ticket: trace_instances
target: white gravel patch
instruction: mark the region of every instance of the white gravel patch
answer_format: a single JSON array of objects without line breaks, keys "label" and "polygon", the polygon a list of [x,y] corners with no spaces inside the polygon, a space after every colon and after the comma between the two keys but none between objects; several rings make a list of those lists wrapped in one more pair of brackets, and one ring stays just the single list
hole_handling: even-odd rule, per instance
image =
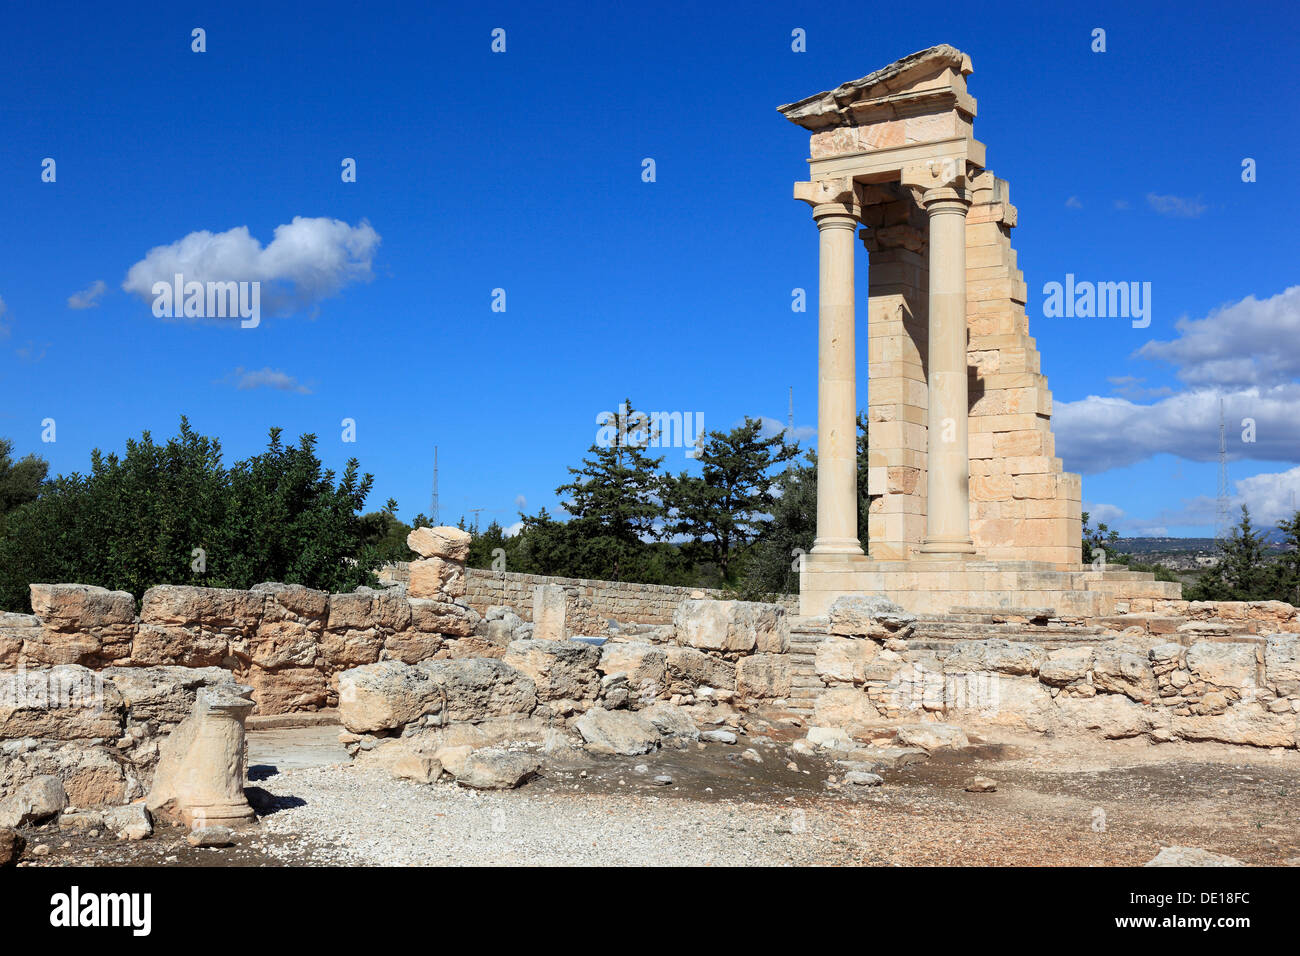
[{"label": "white gravel patch", "polygon": [[384,772],[353,767],[294,769],[257,783],[271,794],[305,801],[263,817],[264,851],[286,863],[325,862],[343,865],[425,866],[434,865],[555,865],[588,866],[632,865],[745,866],[817,862],[816,838],[802,829],[800,815],[788,807],[627,794],[542,793],[528,786],[509,792],[477,792],[449,783],[423,785],[396,779]]}]

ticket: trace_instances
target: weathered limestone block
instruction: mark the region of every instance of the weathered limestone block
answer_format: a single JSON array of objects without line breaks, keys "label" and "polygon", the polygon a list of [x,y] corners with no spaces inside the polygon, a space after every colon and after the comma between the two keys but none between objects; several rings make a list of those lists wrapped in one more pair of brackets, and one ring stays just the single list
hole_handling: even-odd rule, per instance
[{"label": "weathered limestone block", "polygon": [[157,667],[116,667],[103,669],[99,676],[115,690],[126,709],[127,721],[132,724],[156,723],[162,725],[177,725],[191,713],[199,690],[231,682],[231,672],[218,667],[198,668],[179,666],[161,666]]},{"label": "weathered limestone block", "polygon": [[1047,653],[1041,646],[997,638],[959,642],[944,661],[944,672],[986,671],[1011,675],[1036,675],[1047,658]]},{"label": "weathered limestone block", "polygon": [[34,615],[30,615],[7,612],[0,612],[0,668],[12,667],[18,663],[24,643],[41,644],[43,635],[43,628],[39,619]]},{"label": "weathered limestone block", "polygon": [[472,752],[468,755],[455,776],[457,784],[469,788],[481,790],[502,789],[514,789],[533,777],[540,768],[540,762],[536,757],[526,753],[513,752],[501,749],[489,748]]},{"label": "weathered limestone block", "polygon": [[245,719],[255,706],[247,696],[249,688],[234,684],[200,690],[193,711],[162,744],[160,760],[146,805],[150,811],[162,814],[194,828],[210,826],[234,826],[252,821],[254,814],[244,795],[245,769]]},{"label": "weathered limestone block", "polygon": [[255,630],[262,616],[265,599],[263,592],[190,586],[160,585],[148,589],[143,596],[140,617],[143,624],[196,628],[212,633],[221,632],[227,637],[246,637]]},{"label": "weathered limestone block", "polygon": [[962,749],[971,745],[965,732],[957,727],[940,723],[916,723],[896,727],[896,741],[899,746],[907,748],[920,748],[928,753],[943,749]]},{"label": "weathered limestone block", "polygon": [[0,802],[0,827],[9,828],[38,824],[56,815],[68,805],[68,798],[61,779],[54,774],[36,776],[24,784],[11,796]]},{"label": "weathered limestone block", "polygon": [[455,527],[441,526],[436,528],[424,527],[416,528],[408,534],[407,545],[414,552],[424,558],[436,557],[458,562],[464,562],[468,556],[471,540],[471,534]]},{"label": "weathered limestone block", "polygon": [[381,660],[398,660],[408,664],[413,664],[436,657],[444,646],[444,637],[440,634],[411,629],[393,634],[384,639]]},{"label": "weathered limestone block", "polygon": [[1158,687],[1155,674],[1149,659],[1149,651],[1114,642],[1095,647],[1092,665],[1093,683],[1099,691],[1123,694],[1140,703],[1149,703],[1158,696]]},{"label": "weathered limestone block", "polygon": [[244,641],[232,641],[231,648],[241,660],[250,661],[267,670],[285,667],[309,667],[320,659],[320,644],[329,608],[330,594],[298,585],[263,583],[254,587],[253,593],[264,595],[263,615],[254,632]]},{"label": "weathered limestone block", "polygon": [[374,627],[361,630],[348,629],[328,630],[322,636],[319,647],[320,653],[326,664],[333,669],[343,669],[377,662],[380,658],[388,635],[393,632],[384,629]]},{"label": "weathered limestone block", "polygon": [[567,596],[563,587],[556,585],[538,585],[533,592],[533,637],[542,640],[563,640],[567,637],[566,626]]},{"label": "weathered limestone block", "polygon": [[661,688],[666,686],[667,651],[664,647],[642,642],[610,642],[601,646],[598,668],[602,674],[611,675],[619,673],[626,674],[628,682],[634,689],[649,683]]},{"label": "weathered limestone block", "polygon": [[885,648],[870,639],[829,636],[818,643],[814,661],[815,672],[827,684],[846,683],[861,684],[869,680],[889,681],[906,663],[900,654]]},{"label": "weathered limestone block", "polygon": [[0,674],[0,739],[32,737],[55,740],[117,739],[121,734],[124,718],[124,704],[118,690],[98,674],[80,665],[60,665],[48,669],[12,671]]},{"label": "weathered limestone block", "polygon": [[134,597],[126,591],[109,591],[105,588],[81,584],[30,584],[30,596],[33,612],[48,629],[71,631],[133,624],[135,615]]},{"label": "weathered limestone block", "polygon": [[479,614],[471,608],[448,602],[417,598],[409,600],[410,618],[410,630],[459,637],[474,635],[481,619]]},{"label": "weathered limestone block", "polygon": [[503,662],[527,675],[535,685],[538,699],[544,701],[570,701],[574,710],[585,702],[595,700],[600,690],[600,674],[596,668],[602,658],[600,649],[587,643],[569,640],[526,639],[514,641],[508,646]]},{"label": "weathered limestone block", "polygon": [[861,688],[848,685],[838,685],[827,689],[818,697],[814,705],[815,725],[842,728],[852,731],[857,727],[878,722],[880,715],[871,700]]},{"label": "weathered limestone block", "polygon": [[736,668],[731,662],[708,654],[694,648],[667,644],[664,648],[669,693],[693,693],[697,687],[706,686],[721,690],[733,690],[735,686]]},{"label": "weathered limestone block", "polygon": [[1232,688],[1237,689],[1256,686],[1256,648],[1255,644],[1199,642],[1189,647],[1186,653],[1186,667],[1195,678],[1219,688]]},{"label": "weathered limestone block", "polygon": [[1275,635],[1268,637],[1264,650],[1266,682],[1277,694],[1288,696],[1300,694],[1300,638],[1291,636]]},{"label": "weathered limestone block", "polygon": [[682,708],[665,701],[659,701],[637,712],[639,716],[653,724],[665,738],[676,738],[693,741],[699,739],[699,730],[687,712]]},{"label": "weathered limestone block", "polygon": [[339,694],[339,717],[344,727],[355,734],[400,728],[426,714],[439,712],[442,707],[442,695],[439,683],[426,671],[399,661],[389,660],[359,667],[341,673],[338,678]]},{"label": "weathered limestone block", "polygon": [[35,616],[41,621],[41,630],[25,638],[22,654],[30,664],[80,664],[99,666],[129,658],[135,629],[134,598],[127,592],[79,584],[31,584],[30,595]]},{"label": "weathered limestone block", "polygon": [[408,599],[397,589],[375,590],[363,587],[352,593],[329,595],[329,608],[326,630],[337,631],[380,629],[390,632],[402,630],[410,626],[412,613]]},{"label": "weathered limestone block", "polygon": [[490,717],[531,714],[537,704],[536,685],[527,675],[500,660],[483,658],[465,658],[456,660],[423,661],[415,667],[432,680],[438,693],[447,704],[443,714],[444,721],[480,721]]},{"label": "weathered limestone block", "polygon": [[445,600],[464,596],[466,592],[465,569],[463,563],[436,557],[410,562],[408,593],[411,598],[434,599]]},{"label": "weathered limestone block", "polygon": [[582,736],[589,751],[602,754],[636,755],[650,752],[659,746],[660,732],[654,723],[637,713],[624,710],[611,711],[600,708],[592,708],[582,715],[573,726]]},{"label": "weathered limestone block", "polygon": [[741,658],[736,664],[736,690],[742,696],[752,698],[781,698],[789,696],[791,692],[793,665],[787,654],[755,654]]},{"label": "weathered limestone block", "polygon": [[783,653],[789,646],[789,620],[784,606],[754,602],[699,600],[682,601],[676,608],[673,618],[677,643],[704,650],[749,652],[757,649],[768,653]]},{"label": "weathered limestone block", "polygon": [[1062,687],[1085,679],[1090,669],[1095,648],[1088,646],[1076,646],[1058,649],[1047,654],[1047,659],[1039,665],[1038,676],[1041,681],[1052,686]]},{"label": "weathered limestone block", "polygon": [[279,714],[317,710],[328,705],[329,692],[328,681],[324,673],[318,669],[310,667],[285,667],[269,670],[255,666],[240,675],[252,688],[252,693],[259,715]]},{"label": "weathered limestone block", "polygon": [[223,633],[202,628],[141,623],[137,629],[131,646],[130,663],[140,666],[176,665],[190,667],[219,666],[229,655],[229,638]]},{"label": "weathered limestone block", "polygon": [[1038,732],[1047,732],[1056,729],[1059,719],[1054,702],[1048,689],[1034,677],[1008,675],[995,673],[988,686],[979,695],[970,695],[954,702],[955,706],[949,706],[946,711],[948,718],[988,723],[999,726],[1021,727]]},{"label": "weathered limestone block", "polygon": [[1295,714],[1271,714],[1257,704],[1243,702],[1235,705],[1222,714],[1209,716],[1175,716],[1172,721],[1174,734],[1184,740],[1209,741],[1265,747],[1293,747],[1297,745],[1297,719]]},{"label": "weathered limestone block", "polygon": [[867,637],[882,640],[896,637],[905,640],[913,631],[916,619],[914,615],[888,599],[880,595],[864,596],[840,596],[832,603],[828,613],[830,621],[830,633],[837,635]]},{"label": "weathered limestone block", "polygon": [[1161,739],[1170,739],[1171,719],[1166,711],[1137,703],[1122,694],[1108,693],[1087,698],[1062,695],[1057,697],[1056,702],[1061,718],[1061,729],[1094,731],[1108,739],[1119,739],[1151,734]]}]

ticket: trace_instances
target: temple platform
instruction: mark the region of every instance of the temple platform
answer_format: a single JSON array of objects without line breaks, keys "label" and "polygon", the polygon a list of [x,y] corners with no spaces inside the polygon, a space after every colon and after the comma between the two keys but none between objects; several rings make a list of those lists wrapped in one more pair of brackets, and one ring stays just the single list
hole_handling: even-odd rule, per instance
[{"label": "temple platform", "polygon": [[1177,600],[1182,597],[1180,583],[1156,581],[1152,573],[1131,571],[1117,564],[1099,570],[1089,565],[1060,565],[1031,561],[991,561],[986,559],[877,561],[862,555],[806,554],[800,576],[801,616],[824,615],[835,598],[844,595],[882,595],[916,614],[945,614],[960,608],[987,608],[1030,612],[1053,609],[1056,616],[1089,619],[1115,614],[1133,600]]}]

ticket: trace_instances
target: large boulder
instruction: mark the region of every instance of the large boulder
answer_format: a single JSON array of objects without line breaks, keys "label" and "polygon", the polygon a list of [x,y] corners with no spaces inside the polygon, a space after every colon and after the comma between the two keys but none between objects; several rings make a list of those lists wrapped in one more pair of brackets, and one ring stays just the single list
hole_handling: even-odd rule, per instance
[{"label": "large boulder", "polygon": [[413,530],[407,535],[407,545],[414,552],[424,558],[441,558],[453,561],[463,562],[467,558],[471,541],[471,534],[456,527],[442,526],[438,527],[420,527]]},{"label": "large boulder", "polygon": [[906,639],[912,633],[916,619],[914,615],[895,603],[880,595],[864,596],[845,596],[835,598],[828,611],[830,634],[847,636],[868,637],[883,641],[890,638]]},{"label": "large boulder", "polygon": [[435,633],[448,636],[465,637],[474,634],[480,622],[480,615],[471,608],[450,602],[416,598],[409,600],[410,616],[410,628],[415,631]]},{"label": "large boulder", "polygon": [[539,701],[569,701],[575,704],[595,699],[600,690],[600,674],[596,668],[601,659],[601,649],[584,642],[569,640],[526,639],[514,641],[508,646],[503,662],[527,675],[534,683]]},{"label": "large boulder", "polygon": [[123,700],[116,688],[99,674],[79,665],[62,665],[44,669],[31,669],[0,673],[0,739],[33,738],[65,741],[102,739],[117,740],[121,735],[124,718]]},{"label": "large boulder", "polygon": [[472,751],[464,760],[455,776],[456,782],[462,786],[479,790],[516,788],[536,774],[541,765],[537,758],[529,754],[496,749],[485,749]]},{"label": "large boulder", "polygon": [[1149,703],[1158,697],[1157,680],[1149,658],[1149,650],[1142,650],[1116,642],[1096,646],[1092,663],[1093,683],[1099,691],[1122,694],[1139,703]]},{"label": "large boulder", "polygon": [[633,755],[647,753],[659,746],[660,732],[654,723],[637,713],[624,710],[610,711],[599,708],[591,708],[573,724],[585,741],[588,750],[602,754]]},{"label": "large boulder", "polygon": [[896,730],[897,745],[908,748],[920,748],[928,753],[943,749],[963,749],[971,745],[967,736],[961,728],[941,723],[931,723],[927,722],[899,726]]},{"label": "large boulder", "polygon": [[638,712],[639,716],[653,724],[658,731],[666,738],[678,738],[686,740],[699,740],[700,733],[694,722],[684,709],[666,701],[660,701]]},{"label": "large boulder", "polygon": [[663,646],[639,642],[608,642],[601,646],[598,667],[601,673],[609,675],[620,673],[626,674],[629,684],[634,688],[642,686],[648,682],[662,688],[666,682],[667,651]]},{"label": "large boulder", "polygon": [[693,693],[699,685],[721,690],[731,690],[735,689],[736,668],[732,662],[690,647],[668,645],[663,648],[666,656],[668,693]]},{"label": "large boulder", "polygon": [[677,643],[702,650],[779,653],[785,652],[789,645],[789,620],[783,605],[752,602],[706,600],[681,601],[674,613],[674,626]]},{"label": "large boulder", "polygon": [[1092,646],[1073,646],[1058,649],[1047,654],[1047,659],[1040,663],[1038,672],[1039,680],[1052,686],[1063,687],[1085,679],[1091,667],[1094,650]]},{"label": "large boulder", "polygon": [[0,828],[27,826],[40,823],[53,817],[68,806],[68,799],[61,779],[54,775],[41,775],[30,780],[19,788],[15,794],[0,802]]},{"label": "large boulder", "polygon": [[1060,695],[1056,699],[1062,730],[1095,732],[1108,739],[1120,739],[1152,734],[1167,739],[1170,728],[1170,717],[1164,709],[1141,705],[1121,694],[1102,694],[1089,698]]},{"label": "large boulder", "polygon": [[80,584],[31,584],[29,590],[33,612],[48,629],[71,630],[133,624],[135,615],[134,597],[129,593],[124,591],[110,591],[102,587]]},{"label": "large boulder", "polygon": [[143,596],[140,617],[142,623],[163,626],[193,627],[210,632],[221,632],[228,636],[246,636],[256,628],[262,616],[265,600],[265,592],[176,585],[160,585],[148,589]]},{"label": "large boulder", "polygon": [[348,670],[338,675],[339,697],[339,718],[346,729],[354,733],[366,733],[400,728],[427,713],[437,712],[442,706],[441,684],[425,671],[399,661],[389,660]]},{"label": "large boulder", "polygon": [[1293,747],[1297,745],[1298,720],[1296,714],[1271,714],[1256,704],[1243,702],[1231,707],[1224,713],[1211,716],[1174,716],[1173,721],[1173,733],[1184,740],[1217,742],[1265,747]]},{"label": "large boulder", "polygon": [[479,721],[492,717],[530,714],[537,706],[536,684],[527,675],[500,660],[487,658],[462,658],[464,659],[423,661],[416,668],[431,679],[446,702],[444,721]]},{"label": "large boulder", "polygon": [[431,557],[411,562],[409,566],[409,576],[408,593],[411,598],[421,599],[449,600],[465,596],[466,590],[465,568],[462,562],[436,557]]},{"label": "large boulder", "polygon": [[850,685],[841,684],[837,686],[828,688],[820,694],[814,705],[814,719],[817,726],[852,729],[879,721],[880,716],[877,710],[862,688]]}]

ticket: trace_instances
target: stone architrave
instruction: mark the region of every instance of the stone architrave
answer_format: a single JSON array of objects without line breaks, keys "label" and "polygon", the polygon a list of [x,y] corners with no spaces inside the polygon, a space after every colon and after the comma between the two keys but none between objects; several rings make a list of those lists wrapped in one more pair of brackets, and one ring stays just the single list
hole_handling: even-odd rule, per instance
[{"label": "stone architrave", "polygon": [[245,770],[245,720],[255,705],[249,696],[253,688],[237,684],[226,684],[200,690],[192,712],[161,745],[161,753],[152,788],[146,801],[147,808],[196,829],[211,826],[236,826],[253,821],[254,813],[244,794]]},{"label": "stone architrave", "polygon": [[557,585],[539,585],[534,589],[533,612],[533,638],[539,640],[566,640],[566,621],[567,599],[564,587]]}]

